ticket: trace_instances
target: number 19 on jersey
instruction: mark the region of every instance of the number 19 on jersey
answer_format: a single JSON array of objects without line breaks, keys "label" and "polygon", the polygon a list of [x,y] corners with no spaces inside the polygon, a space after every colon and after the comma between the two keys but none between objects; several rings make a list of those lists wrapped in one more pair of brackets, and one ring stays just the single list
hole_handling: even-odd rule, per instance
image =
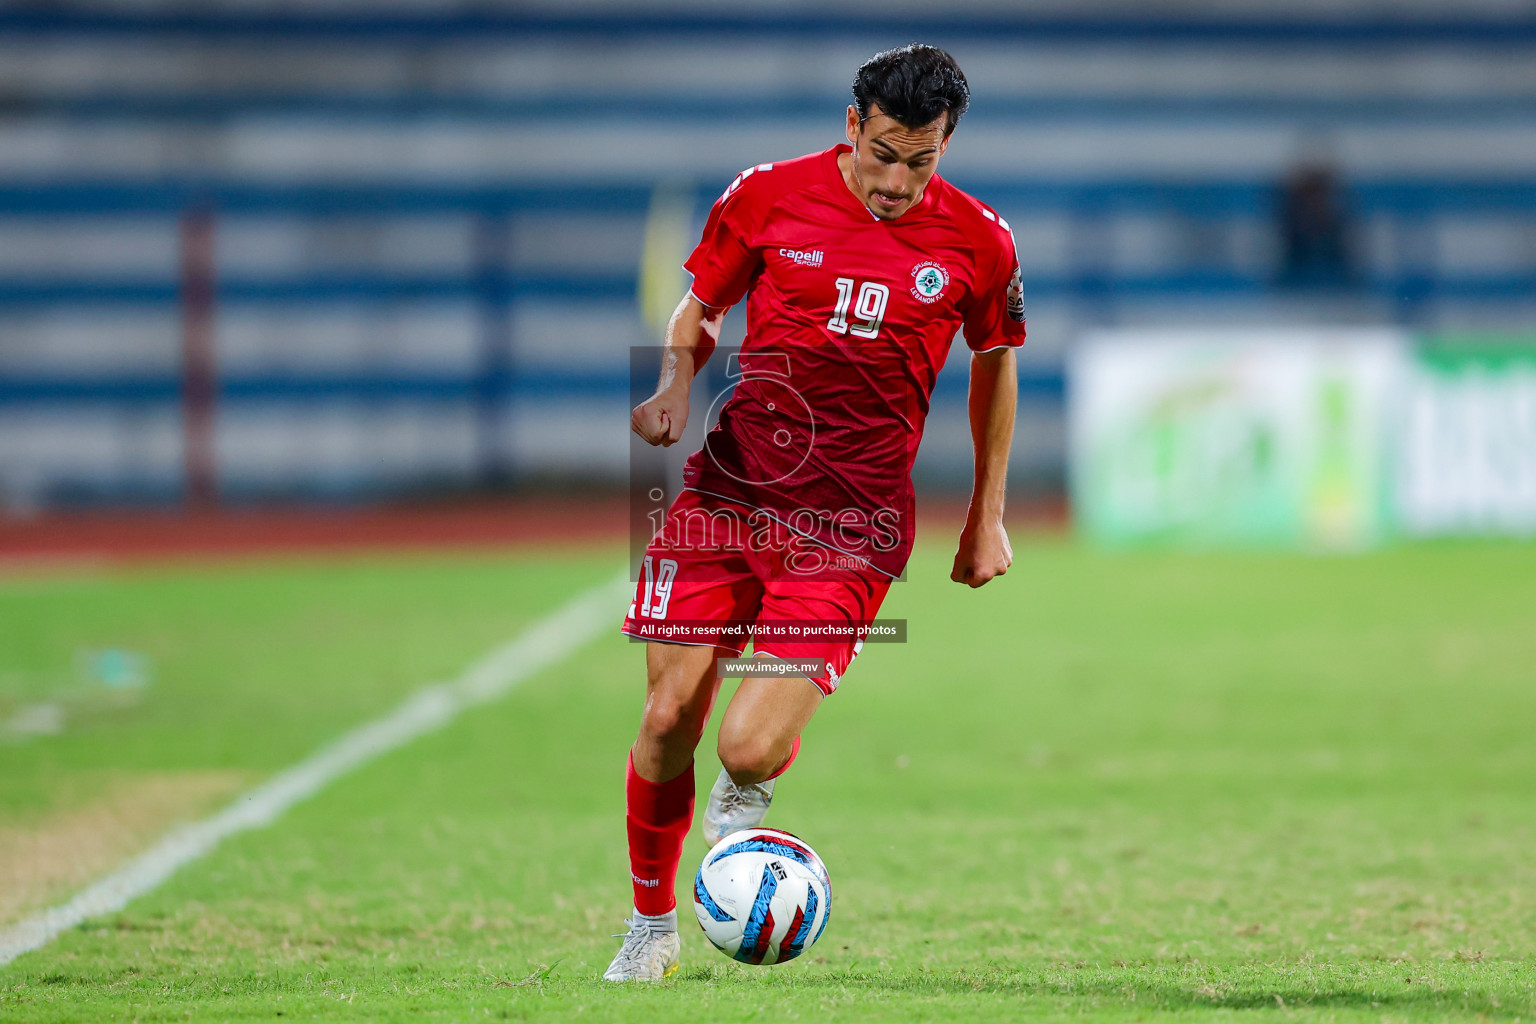
[{"label": "number 19 on jersey", "polygon": [[[855,302],[855,281],[851,278],[837,278],[836,283],[838,298],[834,313],[827,323],[828,328],[836,333],[871,339],[877,336],[886,311],[889,298],[888,286],[874,282],[865,282],[857,288],[857,298]],[[849,318],[850,304],[856,321],[850,325]]]}]

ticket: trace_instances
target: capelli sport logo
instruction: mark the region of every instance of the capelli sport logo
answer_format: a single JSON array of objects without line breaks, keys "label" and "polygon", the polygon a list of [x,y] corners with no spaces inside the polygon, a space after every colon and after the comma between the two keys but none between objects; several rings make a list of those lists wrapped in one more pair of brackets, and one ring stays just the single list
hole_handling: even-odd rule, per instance
[{"label": "capelli sport logo", "polygon": [[911,293],[918,300],[925,303],[935,302],[942,296],[950,281],[950,274],[944,266],[936,262],[926,261],[914,267],[911,273],[912,282]]},{"label": "capelli sport logo", "polygon": [[822,267],[825,257],[822,250],[793,250],[781,248],[778,252],[781,257],[788,259],[796,265],[811,267]]}]

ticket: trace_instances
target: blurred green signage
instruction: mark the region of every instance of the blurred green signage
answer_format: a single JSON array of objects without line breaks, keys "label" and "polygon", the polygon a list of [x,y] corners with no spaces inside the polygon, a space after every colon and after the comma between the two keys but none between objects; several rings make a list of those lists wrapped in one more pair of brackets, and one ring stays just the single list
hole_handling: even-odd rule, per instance
[{"label": "blurred green signage", "polygon": [[1404,530],[1416,534],[1498,533],[1536,535],[1536,338],[1470,337],[1441,336],[1427,339],[1418,351],[1402,405],[1396,464],[1399,470],[1397,497],[1398,515]]},{"label": "blurred green signage", "polygon": [[1070,465],[1074,516],[1085,533],[1105,543],[1244,544],[1326,549],[1358,549],[1393,535],[1513,534],[1536,537],[1536,339],[1441,337],[1415,339],[1394,330],[1311,330],[1287,331],[1114,331],[1088,336],[1075,352],[1071,364]]},{"label": "blurred green signage", "polygon": [[1246,544],[1352,549],[1375,543],[1389,532],[1391,490],[1386,472],[1395,404],[1406,371],[1406,338],[1391,330],[1307,330],[1289,332],[1147,331],[1102,333],[1085,339],[1072,358],[1070,423],[1072,494],[1075,518],[1088,534],[1107,543]]}]

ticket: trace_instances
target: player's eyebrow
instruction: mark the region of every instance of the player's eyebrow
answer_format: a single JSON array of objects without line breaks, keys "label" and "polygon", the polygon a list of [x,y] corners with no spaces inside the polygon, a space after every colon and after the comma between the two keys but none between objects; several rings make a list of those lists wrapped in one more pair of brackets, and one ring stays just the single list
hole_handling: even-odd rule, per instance
[{"label": "player's eyebrow", "polygon": [[[874,139],[871,144],[880,146],[889,152],[894,157],[901,158],[901,155],[897,152],[893,146],[881,139]],[[924,156],[930,155],[938,151],[936,146],[911,153],[906,159],[913,159]]]}]

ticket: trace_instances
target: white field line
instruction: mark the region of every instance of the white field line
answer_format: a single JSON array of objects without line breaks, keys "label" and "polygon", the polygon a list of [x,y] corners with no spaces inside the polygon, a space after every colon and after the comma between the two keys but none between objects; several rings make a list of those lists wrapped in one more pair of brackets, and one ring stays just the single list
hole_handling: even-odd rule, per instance
[{"label": "white field line", "polygon": [[409,697],[390,714],[360,726],[242,796],[211,817],[172,831],[150,850],[134,858],[66,902],[0,930],[0,966],[46,944],[59,934],[91,918],[123,909],[131,900],[157,887],[182,866],[211,852],[223,839],[238,832],[269,825],[295,803],[308,798],[344,774],[427,733],[440,729],[466,710],[502,697],[524,680],[564,659],[597,635],[605,624],[618,628],[614,609],[626,592],[612,582],[582,594],[480,660],[451,682],[426,686]]}]

